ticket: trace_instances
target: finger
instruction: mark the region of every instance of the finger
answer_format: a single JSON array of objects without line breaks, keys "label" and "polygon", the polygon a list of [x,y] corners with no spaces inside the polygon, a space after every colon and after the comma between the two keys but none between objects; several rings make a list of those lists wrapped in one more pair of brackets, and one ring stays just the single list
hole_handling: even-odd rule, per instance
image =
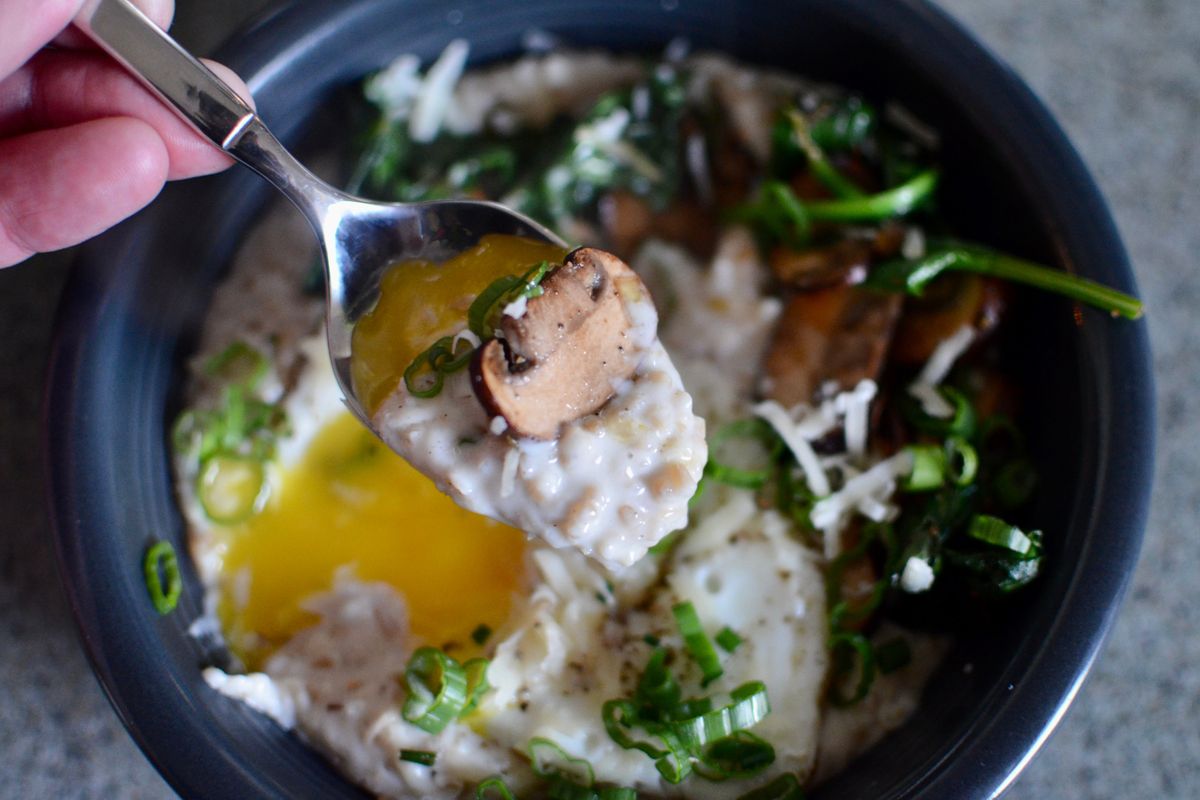
[{"label": "finger", "polygon": [[50,251],[76,244],[102,232],[144,206],[158,194],[167,175],[168,157],[158,133],[147,123],[132,118],[112,118],[92,121],[61,129],[37,132],[0,142],[0,266],[12,265],[35,253]]},{"label": "finger", "polygon": [[[167,30],[173,20],[174,0],[131,0],[132,4],[136,6],[162,30]],[[73,27],[68,27],[53,41],[57,46],[76,49],[96,47],[94,43],[81,31]],[[76,5],[80,4],[83,0],[77,0]]]},{"label": "finger", "polygon": [[[176,179],[217,172],[232,163],[218,148],[194,130],[119,65],[103,54],[59,51],[47,51],[40,54],[15,75],[0,83],[0,137],[51,128],[57,128],[111,116],[129,116],[144,120],[157,130],[166,147],[170,161],[169,178]],[[210,67],[236,91],[254,105],[245,84],[231,71],[219,64],[209,63]]]},{"label": "finger", "polygon": [[83,0],[1,0],[0,5],[0,76],[7,76],[21,65],[65,28],[77,12]]}]

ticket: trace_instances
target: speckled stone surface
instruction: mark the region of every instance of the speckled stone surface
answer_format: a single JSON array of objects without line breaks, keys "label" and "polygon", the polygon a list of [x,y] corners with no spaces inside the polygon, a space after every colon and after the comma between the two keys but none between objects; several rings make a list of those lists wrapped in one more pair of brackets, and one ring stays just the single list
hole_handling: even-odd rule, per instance
[{"label": "speckled stone surface", "polygon": [[[1200,8],[1194,0],[944,0],[943,4],[1013,66],[1055,112],[1098,179],[1126,239],[1148,307],[1159,394],[1159,448],[1154,507],[1134,585],[1095,669],[1057,731],[1011,789],[1009,798],[1200,798],[1200,641],[1196,621],[1200,598],[1195,572],[1200,560],[1200,239]],[[0,798],[160,798],[172,794],[127,736],[87,667],[53,569],[48,521],[43,505],[37,428],[41,385],[53,313],[70,254],[55,254],[0,273],[0,545],[0,779]],[[260,0],[180,0],[176,35],[203,54],[264,3]]]}]

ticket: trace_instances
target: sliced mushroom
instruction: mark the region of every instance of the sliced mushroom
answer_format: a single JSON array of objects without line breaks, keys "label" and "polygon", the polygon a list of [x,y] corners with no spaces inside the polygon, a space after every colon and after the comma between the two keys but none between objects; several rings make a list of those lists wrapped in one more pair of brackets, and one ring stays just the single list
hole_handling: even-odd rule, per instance
[{"label": "sliced mushroom", "polygon": [[927,361],[938,345],[965,325],[974,326],[979,334],[987,333],[997,326],[1006,304],[1006,286],[997,280],[969,274],[953,274],[940,277],[921,298],[910,300],[897,329],[892,355],[899,363],[916,364]]},{"label": "sliced mushroom", "polygon": [[841,283],[859,283],[865,278],[871,262],[872,250],[871,244],[864,241],[844,240],[827,246],[796,250],[784,247],[777,247],[770,253],[769,264],[776,277],[783,283],[799,289],[809,289]]},{"label": "sliced mushroom", "polygon": [[620,384],[634,375],[648,341],[639,341],[628,305],[650,302],[648,293],[638,276],[613,254],[590,248],[581,248],[569,254],[542,282],[543,294],[528,301],[524,313],[518,317],[505,316],[499,326],[503,337],[490,340],[478,349],[471,368],[473,389],[488,413],[504,417],[511,434],[541,439],[555,439],[562,425],[598,410],[611,398]]},{"label": "sliced mushroom", "polygon": [[820,290],[798,293],[788,301],[781,316],[765,360],[768,396],[786,406],[809,401],[825,381],[834,381],[843,389],[849,389],[865,378],[878,379],[902,303],[900,295],[884,294],[853,286],[842,285]]}]

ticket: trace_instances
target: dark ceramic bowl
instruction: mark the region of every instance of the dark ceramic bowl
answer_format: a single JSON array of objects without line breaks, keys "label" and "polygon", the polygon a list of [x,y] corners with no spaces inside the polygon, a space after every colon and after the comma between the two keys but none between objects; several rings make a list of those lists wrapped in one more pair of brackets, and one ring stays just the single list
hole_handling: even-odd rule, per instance
[{"label": "dark ceramic bowl", "polygon": [[[183,523],[173,497],[166,433],[182,368],[215,282],[270,192],[245,169],[171,188],[146,212],[87,247],[66,291],[49,378],[44,428],[60,571],[89,656],[109,698],[137,742],[175,788],[186,797],[364,797],[296,738],[204,685],[199,670],[215,656],[186,633],[201,609],[201,593],[192,568],[185,562],[185,593],[177,612],[160,619],[147,601],[139,560],[149,540],[166,536],[182,548]],[[219,55],[248,80],[264,117],[287,143],[314,125],[331,95],[403,51],[433,58],[451,37],[467,37],[476,63],[516,55],[523,31],[540,27],[581,45],[655,54],[676,35],[749,61],[828,79],[877,96],[896,98],[944,132],[949,179],[944,188],[964,232],[1132,292],[1132,273],[1106,207],[1075,151],[1044,108],[1016,76],[960,27],[921,0],[801,0],[773,5],[769,14],[752,0],[532,0],[520,4],[484,0],[352,0],[295,3],[264,19]],[[962,636],[913,719],[818,792],[816,798],[989,797],[1004,790],[1043,742],[1080,686],[1114,616],[1136,561],[1148,502],[1152,460],[1153,398],[1145,323],[1116,322],[1053,298],[1031,297],[1025,305],[1016,355],[1030,402],[1028,420],[1044,477],[1035,516],[1049,543],[1048,572],[986,631]]]}]

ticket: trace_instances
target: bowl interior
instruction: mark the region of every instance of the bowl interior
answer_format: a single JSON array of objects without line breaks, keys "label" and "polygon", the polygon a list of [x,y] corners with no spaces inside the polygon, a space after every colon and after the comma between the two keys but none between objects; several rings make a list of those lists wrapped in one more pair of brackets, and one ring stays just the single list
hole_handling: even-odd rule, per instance
[{"label": "bowl interior", "polygon": [[[175,614],[158,619],[146,599],[139,558],[150,539],[170,538],[182,548],[183,525],[172,494],[166,431],[177,404],[178,380],[216,281],[271,192],[245,169],[172,188],[153,207],[89,247],[66,292],[48,386],[46,436],[57,547],[67,590],[96,672],[129,730],[171,783],[185,796],[291,796],[364,797],[300,742],[247,708],[206,688],[198,668],[221,660],[220,651],[186,629],[202,611],[200,587],[187,564],[185,596]],[[767,14],[748,2],[603,2],[457,3],[354,0],[341,4],[297,3],[267,18],[220,54],[250,82],[263,117],[289,146],[321,145],[347,134],[335,93],[403,51],[431,58],[454,36],[470,39],[474,64],[516,55],[527,29],[546,29],[571,44],[654,54],[676,35],[741,59],[843,84],[874,97],[896,99],[942,132],[947,173],[945,196],[961,231],[971,236],[1132,291],[1131,272],[1100,196],[1061,132],[1022,84],[958,27],[919,0],[880,4],[865,0],[805,0],[781,5]],[[1047,535],[1049,571],[1019,601],[975,634],[962,635],[913,719],[813,797],[989,796],[1007,784],[1061,715],[1094,657],[1136,559],[1149,487],[1153,407],[1144,324],[1118,324],[1050,298],[1029,296],[1020,303],[1013,351],[1030,411],[1027,419],[1043,479],[1034,516]]]}]

